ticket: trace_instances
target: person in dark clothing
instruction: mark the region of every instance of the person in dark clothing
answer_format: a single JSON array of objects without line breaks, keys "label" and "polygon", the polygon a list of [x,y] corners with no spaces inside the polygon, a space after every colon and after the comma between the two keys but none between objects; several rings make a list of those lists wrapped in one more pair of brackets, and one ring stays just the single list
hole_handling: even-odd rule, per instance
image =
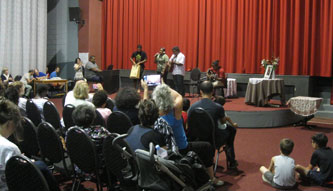
[{"label": "person in dark clothing", "polygon": [[141,99],[140,95],[138,94],[134,88],[126,87],[119,90],[115,98],[115,106],[113,109],[113,111],[119,111],[123,112],[130,118],[133,125],[140,124],[140,122],[138,116],[138,110],[137,106],[139,102]]},{"label": "person in dark clothing", "polygon": [[213,90],[213,86],[212,82],[208,81],[204,81],[199,85],[201,96],[202,94],[202,99],[191,105],[191,106],[188,112],[188,116],[190,116],[192,111],[196,108],[200,107],[207,111],[211,116],[215,123],[215,146],[218,148],[224,144],[226,144],[226,152],[228,159],[228,169],[235,169],[238,165],[237,161],[235,160],[234,141],[236,133],[236,128],[230,125],[227,125],[222,128],[218,128],[218,123],[225,124],[226,122],[226,118],[224,108],[219,104],[212,101]]},{"label": "person in dark clothing", "polygon": [[138,115],[141,123],[130,128],[128,132],[128,136],[125,139],[128,143],[133,151],[137,150],[135,149],[140,149],[144,150],[149,151],[149,143],[152,142],[156,145],[160,145],[162,147],[166,146],[165,140],[163,135],[154,130],[154,124],[156,120],[157,120],[159,116],[158,109],[153,99],[145,99],[139,102],[139,110]]},{"label": "person in dark clothing", "polygon": [[142,75],[144,71],[145,65],[146,60],[147,62],[147,56],[145,52],[143,51],[142,50],[142,45],[138,44],[140,45],[137,45],[137,51],[134,52],[131,57],[130,60],[131,61],[133,65],[140,65],[140,78],[138,79],[133,79],[134,87],[135,89],[139,88],[138,91],[139,93],[140,91],[140,87],[138,87],[139,82],[140,84],[140,80],[142,77]]},{"label": "person in dark clothing", "polygon": [[295,169],[300,175],[303,180],[309,180],[314,182],[324,187],[327,182],[333,181],[333,150],[327,146],[328,139],[326,135],[322,133],[318,133],[314,135],[313,135],[311,139],[312,139],[312,143],[311,141],[312,146],[315,150],[312,155],[310,162],[310,164],[306,167],[298,164]]}]

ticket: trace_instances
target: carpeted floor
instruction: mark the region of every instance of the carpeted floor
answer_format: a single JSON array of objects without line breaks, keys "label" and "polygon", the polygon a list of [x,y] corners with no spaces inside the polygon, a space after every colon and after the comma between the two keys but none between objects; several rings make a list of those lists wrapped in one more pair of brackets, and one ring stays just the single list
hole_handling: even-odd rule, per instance
[{"label": "carpeted floor", "polygon": [[[309,129],[301,126],[297,127],[289,127],[256,129],[238,129],[235,142],[236,157],[239,163],[238,172],[232,171],[221,171],[219,168],[217,175],[220,179],[226,182],[225,185],[217,189],[221,191],[228,190],[254,191],[269,190],[277,190],[264,183],[261,179],[261,175],[258,168],[262,165],[268,166],[272,156],[279,154],[279,141],[283,138],[291,138],[295,144],[294,150],[291,154],[291,157],[295,159],[296,163],[306,166],[309,164],[311,155],[313,151],[311,144],[311,136],[318,132],[325,132],[329,140],[328,146],[333,147],[333,128],[319,128]],[[298,190],[332,190],[332,189],[315,186],[300,185]],[[62,114],[61,99],[51,99],[56,105],[60,114]],[[219,164],[226,167],[224,153],[221,153]],[[84,183],[88,187],[94,187],[94,184],[88,183]],[[199,99],[197,98],[191,100],[192,103]],[[228,103],[226,103],[226,108],[228,107]]]}]

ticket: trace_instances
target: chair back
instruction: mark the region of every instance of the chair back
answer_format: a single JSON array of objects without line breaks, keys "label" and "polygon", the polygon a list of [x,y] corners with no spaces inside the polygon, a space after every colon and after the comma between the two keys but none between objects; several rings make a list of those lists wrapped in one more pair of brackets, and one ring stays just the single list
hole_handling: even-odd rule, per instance
[{"label": "chair back", "polygon": [[120,111],[114,111],[116,112],[112,112],[108,118],[107,123],[107,130],[112,133],[124,134],[133,126],[131,121],[129,117],[124,113]]},{"label": "chair back", "polygon": [[190,142],[191,141],[205,141],[210,142],[215,148],[215,124],[212,118],[209,113],[202,108],[198,107],[198,108],[193,109],[188,117],[188,129],[187,136]]},{"label": "chair back", "polygon": [[36,128],[32,121],[29,118],[25,117],[24,118],[22,121],[22,125],[24,130],[23,137],[23,141],[19,143],[19,147],[22,153],[26,153],[24,154],[29,157],[33,156],[37,156],[39,152],[39,147],[37,139],[37,133]]},{"label": "chair back", "polygon": [[105,164],[108,171],[115,175],[120,183],[121,187],[132,187],[137,185],[137,175],[138,171],[135,159],[135,154],[127,143],[124,139],[127,135],[127,134],[122,135],[112,134],[105,139],[103,145],[103,155],[105,159]]},{"label": "chair back", "polygon": [[108,108],[109,108],[112,112],[115,105],[114,101],[110,98],[108,98],[106,102],[106,103],[105,107]]},{"label": "chair back", "polygon": [[191,80],[194,81],[199,81],[201,76],[201,72],[199,68],[195,68],[191,71],[190,76]]},{"label": "chair back", "polygon": [[96,117],[93,122],[92,125],[99,125],[103,127],[106,127],[105,121],[103,117],[100,112],[96,109],[95,111],[96,115]]},{"label": "chair back", "polygon": [[30,100],[27,100],[26,105],[26,113],[28,118],[33,122],[35,126],[37,126],[41,123],[42,119],[41,118],[41,114],[38,109],[36,105],[34,104],[32,100],[28,99]]},{"label": "chair back", "polygon": [[76,164],[81,170],[87,173],[92,173],[97,171],[98,167],[98,162],[95,145],[94,144],[89,136],[80,128],[76,126],[70,128],[67,133],[67,137],[66,141],[67,151],[72,163]]},{"label": "chair back", "polygon": [[65,130],[66,130],[75,125],[73,120],[72,118],[72,114],[75,108],[75,106],[70,104],[68,104],[64,107],[63,112],[63,118],[65,126]]},{"label": "chair back", "polygon": [[44,117],[46,122],[50,123],[56,130],[61,129],[60,118],[60,116],[58,112],[56,107],[55,106],[51,101],[46,101],[43,107],[43,111]]},{"label": "chair back", "polygon": [[46,159],[52,163],[57,163],[61,162],[64,158],[64,151],[62,143],[59,136],[56,131],[55,129],[50,123],[46,122],[42,122],[38,127],[37,134],[38,144],[39,142],[42,157]]},{"label": "chair back", "polygon": [[48,186],[47,182],[41,172],[27,157],[23,156],[13,156],[8,160],[6,164],[5,173],[7,185],[9,190],[14,191],[32,190],[37,191],[48,191],[50,190]]}]

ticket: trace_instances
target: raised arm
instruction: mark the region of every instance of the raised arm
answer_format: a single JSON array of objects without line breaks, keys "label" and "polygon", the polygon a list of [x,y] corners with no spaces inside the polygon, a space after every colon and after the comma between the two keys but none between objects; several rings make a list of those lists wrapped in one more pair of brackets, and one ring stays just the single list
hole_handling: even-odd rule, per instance
[{"label": "raised arm", "polygon": [[174,110],[175,118],[178,120],[180,120],[182,116],[183,103],[183,99],[181,95],[176,91],[170,88],[169,88],[171,92],[171,95],[174,99]]}]

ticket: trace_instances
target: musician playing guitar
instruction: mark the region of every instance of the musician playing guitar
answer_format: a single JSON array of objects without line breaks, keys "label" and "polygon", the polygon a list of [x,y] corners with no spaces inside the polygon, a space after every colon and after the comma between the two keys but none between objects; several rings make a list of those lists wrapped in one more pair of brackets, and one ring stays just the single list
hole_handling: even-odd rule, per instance
[{"label": "musician playing guitar", "polygon": [[184,87],[184,83],[185,67],[185,58],[184,54],[180,52],[180,50],[178,46],[174,47],[172,49],[173,54],[169,60],[167,69],[168,68],[170,72],[172,72],[174,84],[175,84],[175,90],[180,94],[183,96],[185,95]]},{"label": "musician playing guitar", "polygon": [[[213,66],[207,70],[207,80],[210,80],[213,84],[214,89],[220,87],[226,87],[226,76],[223,68],[219,66],[219,60],[217,60],[213,62],[211,66]],[[222,93],[223,95],[223,90]]]}]

